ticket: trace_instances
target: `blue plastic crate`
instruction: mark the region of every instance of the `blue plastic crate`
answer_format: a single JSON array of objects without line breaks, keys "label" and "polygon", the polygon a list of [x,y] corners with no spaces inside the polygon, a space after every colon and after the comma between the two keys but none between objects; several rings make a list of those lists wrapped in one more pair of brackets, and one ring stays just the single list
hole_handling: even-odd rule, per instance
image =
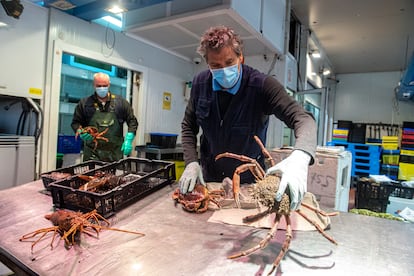
[{"label": "blue plastic crate", "polygon": [[380,169],[381,147],[377,145],[372,145],[356,143],[352,143],[332,141],[327,143],[328,145],[337,146],[343,146],[347,151],[351,152],[352,156],[352,161],[351,176],[366,176],[370,174],[379,174]]},{"label": "blue plastic crate", "polygon": [[81,149],[81,143],[82,143],[81,139],[75,139],[75,136],[67,135],[58,135],[58,147],[57,152],[65,154],[70,153],[80,153]]},{"label": "blue plastic crate", "polygon": [[372,167],[376,168],[380,166],[380,160],[377,158],[371,158],[359,157],[355,157],[353,161],[353,164],[357,164],[359,165]]},{"label": "blue plastic crate", "polygon": [[381,164],[381,169],[380,174],[386,175],[387,176],[391,179],[393,180],[397,180],[398,177],[399,167],[398,165],[393,165],[383,164],[382,166]]},{"label": "blue plastic crate", "polygon": [[348,147],[350,143],[349,143],[345,141],[330,141],[332,142],[327,142],[327,145],[330,146],[342,146],[346,149],[348,149]]},{"label": "blue plastic crate", "polygon": [[378,175],[379,173],[379,165],[377,166],[372,166],[365,164],[358,163],[354,163],[352,167],[351,174],[353,176],[361,176],[374,175]]},{"label": "blue plastic crate", "polygon": [[357,144],[350,143],[349,146],[350,150],[351,150],[356,153],[354,154],[357,156],[371,156],[376,158],[376,156],[379,156],[381,152],[381,147],[377,145]]}]

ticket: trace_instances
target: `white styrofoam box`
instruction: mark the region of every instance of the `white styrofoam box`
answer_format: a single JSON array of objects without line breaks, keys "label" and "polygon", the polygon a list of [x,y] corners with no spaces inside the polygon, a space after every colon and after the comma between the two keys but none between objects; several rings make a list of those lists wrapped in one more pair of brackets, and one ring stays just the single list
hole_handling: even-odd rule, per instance
[{"label": "white styrofoam box", "polygon": [[414,210],[414,199],[409,199],[397,197],[390,196],[389,199],[389,203],[387,207],[386,212],[393,215],[398,215],[398,212],[403,210],[403,209],[407,207],[413,210]]},{"label": "white styrofoam box", "polygon": [[[351,179],[352,159],[352,155],[350,151],[345,151],[338,153],[327,153],[317,151],[314,164],[309,167],[308,176],[307,190],[315,195],[321,207],[332,208],[339,211],[348,212],[349,196]],[[274,160],[278,163],[289,155],[292,149],[273,149],[270,153]]]}]

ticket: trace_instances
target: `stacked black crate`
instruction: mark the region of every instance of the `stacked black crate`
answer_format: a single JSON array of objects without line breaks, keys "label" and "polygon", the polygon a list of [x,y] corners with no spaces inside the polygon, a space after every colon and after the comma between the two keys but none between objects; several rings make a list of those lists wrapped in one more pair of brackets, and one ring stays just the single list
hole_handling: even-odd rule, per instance
[{"label": "stacked black crate", "polygon": [[414,122],[403,122],[402,130],[401,143],[401,151],[399,163],[399,170],[398,179],[403,180],[414,180]]},{"label": "stacked black crate", "polygon": [[381,154],[382,156],[381,172],[380,173],[387,176],[391,179],[393,180],[397,180],[398,176],[399,168],[399,164],[400,150],[394,149],[396,150],[387,150],[383,149]]},{"label": "stacked black crate", "polygon": [[366,124],[360,123],[353,123],[352,126],[349,136],[348,142],[354,143],[365,144],[366,142]]},{"label": "stacked black crate", "polygon": [[382,136],[382,156],[381,173],[387,176],[393,180],[397,180],[398,176],[399,168],[399,157],[400,153],[399,146],[399,140],[398,136]]}]

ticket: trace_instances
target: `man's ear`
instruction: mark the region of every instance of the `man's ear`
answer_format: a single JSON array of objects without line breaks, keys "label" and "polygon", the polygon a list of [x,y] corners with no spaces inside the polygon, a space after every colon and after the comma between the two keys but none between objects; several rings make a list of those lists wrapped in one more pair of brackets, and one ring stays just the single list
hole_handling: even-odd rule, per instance
[{"label": "man's ear", "polygon": [[241,54],[240,59],[241,64],[244,64],[244,56],[245,55]]}]

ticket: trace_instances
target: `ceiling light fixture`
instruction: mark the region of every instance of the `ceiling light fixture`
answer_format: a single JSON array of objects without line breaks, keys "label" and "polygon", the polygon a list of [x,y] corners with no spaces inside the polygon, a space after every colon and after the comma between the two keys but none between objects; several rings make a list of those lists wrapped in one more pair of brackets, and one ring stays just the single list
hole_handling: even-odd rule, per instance
[{"label": "ceiling light fixture", "polygon": [[106,9],[105,10],[112,13],[116,14],[123,13],[127,11],[128,10],[117,5],[115,5],[111,7]]},{"label": "ceiling light fixture", "polygon": [[314,58],[321,58],[321,53],[317,50],[312,50],[310,53],[310,55]]},{"label": "ceiling light fixture", "polygon": [[326,76],[330,75],[331,71],[329,69],[325,68],[326,69],[323,69],[322,73],[325,77]]}]

